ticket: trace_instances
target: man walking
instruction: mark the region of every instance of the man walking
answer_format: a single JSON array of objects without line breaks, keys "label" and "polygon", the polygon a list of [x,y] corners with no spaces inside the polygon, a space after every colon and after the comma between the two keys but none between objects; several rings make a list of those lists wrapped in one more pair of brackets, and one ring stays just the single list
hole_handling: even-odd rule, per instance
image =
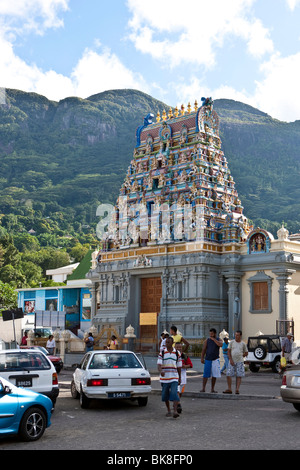
[{"label": "man walking", "polygon": [[241,380],[245,375],[244,359],[248,354],[248,349],[246,343],[242,341],[242,333],[239,329],[235,333],[235,340],[231,341],[228,348],[228,352],[229,362],[227,372],[227,384],[228,388],[222,393],[228,394],[232,394],[232,377],[236,376],[236,394],[239,394],[239,390],[241,382]]},{"label": "man walking", "polygon": [[208,378],[212,377],[211,384],[211,393],[217,393],[215,390],[216,379],[221,377],[219,355],[219,350],[222,346],[223,342],[217,335],[216,328],[210,328],[210,336],[205,340],[202,351],[201,357],[201,361],[204,365],[203,382],[203,386],[201,392],[205,392],[206,385],[208,380]]},{"label": "man walking", "polygon": [[162,348],[159,354],[157,363],[160,374],[160,382],[162,386],[162,399],[165,403],[167,408],[167,417],[171,417],[172,415],[170,407],[170,401],[173,401],[173,417],[177,418],[179,415],[177,411],[177,407],[179,402],[178,389],[178,385],[180,385],[181,379],[181,368],[182,364],[180,352],[173,348],[173,339],[169,336],[166,340],[166,348]]}]

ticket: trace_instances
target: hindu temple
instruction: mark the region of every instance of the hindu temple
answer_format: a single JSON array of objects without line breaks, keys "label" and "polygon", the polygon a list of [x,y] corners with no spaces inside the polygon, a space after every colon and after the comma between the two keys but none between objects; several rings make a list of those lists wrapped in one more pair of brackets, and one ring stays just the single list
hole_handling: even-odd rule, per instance
[{"label": "hindu temple", "polygon": [[101,250],[96,267],[90,270],[87,276],[92,282],[92,323],[100,331],[108,327],[123,337],[128,326],[133,327],[140,349],[156,344],[160,333],[174,324],[189,341],[205,337],[211,327],[228,331],[231,337],[236,328],[243,329],[244,336],[254,334],[259,330],[269,334],[280,328],[296,328],[300,337],[299,315],[300,283],[300,243],[289,239],[287,230],[282,227],[275,238],[265,230],[249,225],[224,153],[219,132],[219,120],[211,98],[202,98],[202,103],[167,110],[156,115],[149,113],[136,131],[136,143],[130,163],[110,218],[107,230],[103,233]]}]

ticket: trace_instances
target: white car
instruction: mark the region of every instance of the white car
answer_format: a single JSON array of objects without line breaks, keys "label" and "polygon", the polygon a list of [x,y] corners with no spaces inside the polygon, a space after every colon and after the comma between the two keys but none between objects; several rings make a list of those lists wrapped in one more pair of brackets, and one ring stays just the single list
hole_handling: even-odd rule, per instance
[{"label": "white car", "polygon": [[17,387],[21,387],[40,393],[49,397],[54,405],[59,394],[58,376],[54,366],[44,353],[35,349],[13,349],[9,350],[0,350],[0,376],[7,380]]},{"label": "white car", "polygon": [[151,379],[150,374],[143,364],[143,362],[134,352],[122,350],[100,350],[86,353],[81,362],[74,372],[71,384],[71,394],[73,398],[80,398],[80,404],[82,408],[87,408],[92,399],[137,399],[139,406],[146,406],[151,389]]}]

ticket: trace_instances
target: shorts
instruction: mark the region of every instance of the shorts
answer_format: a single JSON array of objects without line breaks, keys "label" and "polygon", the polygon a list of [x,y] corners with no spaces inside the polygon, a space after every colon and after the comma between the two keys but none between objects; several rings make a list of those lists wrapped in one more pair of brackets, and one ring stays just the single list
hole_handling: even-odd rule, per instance
[{"label": "shorts", "polygon": [[219,359],[213,360],[206,360],[205,358],[204,370],[203,377],[206,378],[212,377],[216,378],[220,378],[221,376],[220,365],[220,361]]},{"label": "shorts", "polygon": [[229,362],[226,375],[232,377],[236,376],[237,377],[244,377],[245,375],[245,371],[244,362],[238,362],[233,365],[233,367]]},{"label": "shorts", "polygon": [[162,401],[166,402],[167,401],[179,401],[179,397],[177,391],[178,386],[178,382],[177,381],[173,381],[173,382],[166,383],[162,383]]}]

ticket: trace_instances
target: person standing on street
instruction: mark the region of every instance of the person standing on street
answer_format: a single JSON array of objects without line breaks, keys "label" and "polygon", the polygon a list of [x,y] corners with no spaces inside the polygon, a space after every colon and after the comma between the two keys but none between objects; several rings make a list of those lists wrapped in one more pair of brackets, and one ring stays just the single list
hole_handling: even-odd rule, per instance
[{"label": "person standing on street", "polygon": [[235,333],[235,340],[231,341],[228,348],[228,352],[229,362],[227,372],[227,389],[222,393],[227,394],[232,394],[232,377],[236,376],[236,389],[235,393],[239,395],[239,391],[241,380],[245,375],[244,359],[248,354],[248,349],[246,343],[242,339],[242,331],[238,329]]},{"label": "person standing on street", "polygon": [[88,336],[85,338],[86,352],[92,351],[94,348],[94,340],[93,336],[91,332],[89,332]]},{"label": "person standing on street", "polygon": [[182,413],[181,399],[183,393],[184,393],[186,382],[187,384],[187,369],[191,369],[193,366],[191,359],[186,354],[182,352],[182,344],[180,343],[176,343],[175,348],[176,350],[180,352],[181,356],[182,363],[181,374],[181,382],[179,386],[178,385],[179,402],[177,408],[178,413]]},{"label": "person standing on street", "polygon": [[173,339],[173,347],[175,347],[175,344],[178,343],[184,343],[183,352],[187,352],[189,346],[189,342],[187,340],[177,333],[177,327],[173,325],[170,328],[170,333]]},{"label": "person standing on street", "polygon": [[23,338],[22,336],[21,344],[21,348],[23,345],[23,347],[25,346],[26,348],[27,344],[28,337],[28,333],[29,332],[25,331]]},{"label": "person standing on street", "polygon": [[162,386],[162,399],[165,403],[167,408],[167,417],[171,417],[172,415],[170,407],[170,401],[173,401],[173,417],[176,418],[179,416],[177,409],[179,398],[177,391],[181,381],[181,368],[182,364],[180,352],[175,350],[173,347],[173,339],[169,336],[166,340],[166,348],[161,349],[157,360],[158,370],[160,374],[160,382]]},{"label": "person standing on street", "polygon": [[110,340],[109,341],[107,345],[107,349],[111,350],[115,350],[119,349],[119,345],[117,339],[115,335],[112,335]]},{"label": "person standing on street", "polygon": [[224,337],[224,341],[222,347],[223,356],[224,360],[224,364],[221,370],[221,373],[225,373],[224,372],[226,368],[227,371],[228,367],[229,360],[228,355],[228,347],[229,339],[226,335],[226,337]]},{"label": "person standing on street", "polygon": [[53,335],[50,335],[48,340],[46,344],[46,348],[50,355],[54,355],[55,350],[56,346],[55,340]]},{"label": "person standing on street", "polygon": [[202,351],[201,356],[201,361],[204,365],[203,382],[202,390],[199,392],[205,392],[206,385],[208,380],[208,378],[212,377],[211,384],[211,393],[217,393],[215,390],[216,379],[221,377],[220,365],[219,354],[219,350],[222,346],[223,342],[217,335],[216,328],[210,328],[210,336],[204,342]]},{"label": "person standing on street", "polygon": [[288,332],[286,336],[282,342],[282,357],[286,357],[285,358],[287,362],[290,361],[290,358],[292,350],[292,345],[293,341],[292,340],[293,336],[291,332]]}]

